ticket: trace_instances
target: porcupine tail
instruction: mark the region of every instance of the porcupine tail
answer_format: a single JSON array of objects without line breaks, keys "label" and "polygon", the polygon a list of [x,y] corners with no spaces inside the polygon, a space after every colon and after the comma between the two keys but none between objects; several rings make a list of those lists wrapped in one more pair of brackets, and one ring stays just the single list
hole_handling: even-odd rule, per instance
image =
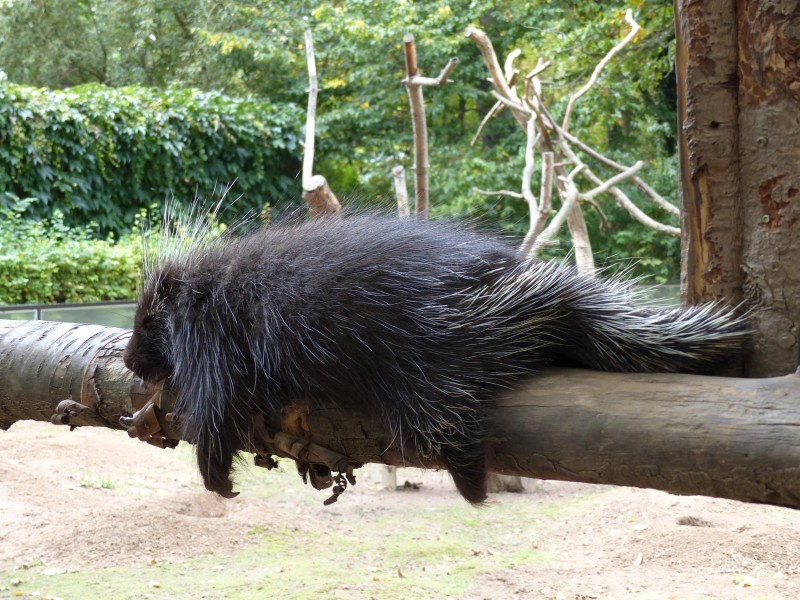
[{"label": "porcupine tail", "polygon": [[[454,329],[464,328],[464,346],[470,346],[475,361],[465,378],[475,377],[473,389],[480,389],[485,383],[497,389],[510,386],[546,365],[577,366],[606,371],[627,372],[705,372],[739,355],[749,333],[745,317],[738,315],[735,308],[717,302],[689,308],[652,309],[637,306],[632,284],[617,280],[605,280],[578,273],[574,267],[555,262],[523,261],[492,282],[462,294],[462,313]],[[460,492],[469,502],[480,503],[486,498],[486,422],[478,419],[471,425],[470,436],[460,436],[460,443],[441,444],[441,454]]]},{"label": "porcupine tail", "polygon": [[525,261],[491,285],[475,291],[469,300],[470,320],[495,324],[498,335],[509,342],[509,350],[524,359],[527,350],[535,355],[546,352],[556,365],[571,365],[616,372],[674,372],[693,373],[704,372],[729,360],[740,353],[749,333],[746,318],[738,315],[736,307],[713,303],[684,308],[657,309],[637,306],[632,284],[617,280],[608,280],[578,273],[575,268],[561,263]]}]

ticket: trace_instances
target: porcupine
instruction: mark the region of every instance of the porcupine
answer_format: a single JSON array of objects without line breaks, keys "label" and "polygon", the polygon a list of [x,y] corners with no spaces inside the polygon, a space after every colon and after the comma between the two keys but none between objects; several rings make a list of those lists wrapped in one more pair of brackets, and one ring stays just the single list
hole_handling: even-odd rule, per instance
[{"label": "porcupine", "polygon": [[463,497],[475,504],[486,498],[487,407],[500,392],[548,365],[568,365],[623,372],[700,372],[732,356],[743,344],[746,326],[733,309],[716,303],[698,307],[655,310],[633,306],[628,284],[583,275],[564,263],[525,259],[503,240],[452,224],[364,215],[264,227],[248,234],[190,246],[185,252],[164,257],[149,269],[138,303],[133,333],[124,355],[125,365],[148,382],[165,378],[180,392],[174,407],[185,429],[185,437],[196,444],[199,469],[207,489],[228,497],[234,493],[230,475],[237,450],[248,446],[252,420],[258,412],[274,415],[297,399],[327,399],[371,413],[403,444],[410,444],[421,456],[440,456]]}]

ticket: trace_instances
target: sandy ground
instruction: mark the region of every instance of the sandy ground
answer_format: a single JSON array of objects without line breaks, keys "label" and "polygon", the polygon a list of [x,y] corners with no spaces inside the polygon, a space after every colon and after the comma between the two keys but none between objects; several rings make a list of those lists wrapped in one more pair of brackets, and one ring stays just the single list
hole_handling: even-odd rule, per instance
[{"label": "sandy ground", "polygon": [[[431,518],[431,511],[448,511],[461,503],[445,473],[401,469],[398,477],[424,483],[419,492],[389,492],[380,489],[380,467],[366,468],[355,485],[332,507],[321,506],[326,494],[302,486],[294,473],[274,474],[255,469],[243,478],[274,478],[270,494],[251,492],[244,480],[240,497],[227,502],[201,489],[190,450],[163,451],[129,439],[121,432],[84,429],[73,432],[47,424],[23,422],[0,434],[0,572],[36,566],[62,570],[138,565],[151,561],[182,561],[203,556],[224,557],[259,541],[252,534],[254,526],[268,532],[279,523],[292,522],[299,539],[332,519],[356,529],[363,522],[362,536],[382,535],[368,528],[376,514],[383,519]],[[654,491],[549,482],[526,481],[525,493],[494,495],[489,508],[463,512],[487,544],[474,552],[501,552],[504,545],[516,551],[536,549],[548,560],[478,573],[460,597],[480,599],[531,598],[579,599],[602,598],[676,598],[769,599],[800,598],[800,512],[699,497],[680,497]],[[509,528],[492,521],[492,505],[519,511],[519,526]],[[0,587],[0,598],[16,596],[9,587]],[[350,598],[371,597],[355,590]],[[402,568],[413,569],[413,548],[409,564]],[[446,555],[429,561],[452,560]]]}]

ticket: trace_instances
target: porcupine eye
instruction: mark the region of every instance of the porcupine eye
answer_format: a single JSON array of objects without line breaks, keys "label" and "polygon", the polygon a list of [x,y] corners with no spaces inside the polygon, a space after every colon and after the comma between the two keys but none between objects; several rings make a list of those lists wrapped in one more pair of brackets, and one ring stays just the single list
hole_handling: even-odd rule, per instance
[{"label": "porcupine eye", "polygon": [[171,374],[171,367],[165,352],[167,346],[166,341],[166,324],[164,319],[151,315],[146,315],[140,320],[137,315],[134,325],[133,333],[123,354],[125,365],[138,376],[149,382],[154,382],[165,378]]}]

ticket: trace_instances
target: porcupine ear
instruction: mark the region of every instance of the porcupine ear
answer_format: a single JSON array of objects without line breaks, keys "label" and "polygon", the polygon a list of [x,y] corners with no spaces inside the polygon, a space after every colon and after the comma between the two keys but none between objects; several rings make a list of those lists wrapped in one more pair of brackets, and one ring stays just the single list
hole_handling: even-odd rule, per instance
[{"label": "porcupine ear", "polygon": [[244,413],[232,405],[236,401],[236,384],[225,377],[238,372],[237,365],[232,364],[232,353],[225,350],[225,332],[219,330],[219,325],[209,325],[209,318],[194,318],[188,313],[184,321],[176,325],[172,345],[175,363],[172,382],[179,392],[175,408],[184,431],[184,438],[195,444],[199,470],[206,488],[227,498],[235,497],[239,493],[233,492],[233,483],[230,477],[234,456],[246,441],[242,439],[247,427],[238,422]]}]

